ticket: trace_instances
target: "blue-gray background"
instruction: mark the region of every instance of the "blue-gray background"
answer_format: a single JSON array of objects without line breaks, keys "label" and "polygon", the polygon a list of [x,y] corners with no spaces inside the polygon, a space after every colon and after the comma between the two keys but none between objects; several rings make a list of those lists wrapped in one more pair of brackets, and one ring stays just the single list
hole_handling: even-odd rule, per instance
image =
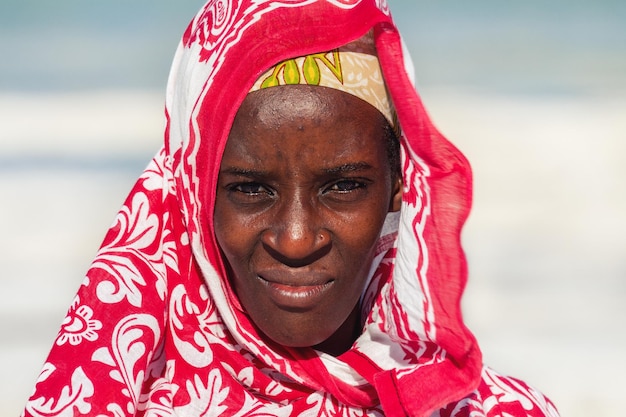
[{"label": "blue-gray background", "polygon": [[[568,94],[619,89],[624,92],[626,65],[626,4],[619,0],[529,0],[521,2],[443,0],[437,1],[390,0],[391,7],[418,65],[420,79],[427,84],[461,85],[510,93]],[[125,2],[120,0],[92,3],[79,0],[48,2],[29,0],[4,0],[0,5],[0,51],[3,61],[0,71],[0,90],[22,91],[109,88],[163,88],[173,49],[188,21],[200,2],[185,0],[175,2],[139,0]]]},{"label": "blue-gray background", "polygon": [[[536,0],[522,2],[389,0],[413,57],[420,91],[437,125],[471,159],[475,175],[475,206],[463,236],[470,267],[470,281],[464,303],[467,321],[482,343],[486,361],[502,372],[522,377],[550,395],[566,416],[622,416],[620,403],[626,393],[626,125],[626,1]],[[161,142],[163,94],[170,62],[182,31],[201,3],[197,1],[118,0],[109,2],[5,0],[0,4],[0,263],[0,415],[16,415],[25,401],[65,312],[106,230],[128,190]]]}]

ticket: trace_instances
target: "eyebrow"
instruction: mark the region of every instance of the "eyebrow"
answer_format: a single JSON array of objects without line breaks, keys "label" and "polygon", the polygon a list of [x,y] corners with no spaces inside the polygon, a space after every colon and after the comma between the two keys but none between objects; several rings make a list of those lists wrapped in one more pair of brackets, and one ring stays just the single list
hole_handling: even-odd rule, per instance
[{"label": "eyebrow", "polygon": [[365,162],[356,162],[352,163],[348,163],[333,167],[326,168],[322,171],[329,174],[336,174],[352,172],[361,171],[372,169],[371,165]]},{"label": "eyebrow", "polygon": [[[366,162],[355,162],[353,163],[348,163],[337,166],[330,167],[321,169],[323,173],[334,175],[368,170],[373,168],[372,165]],[[269,175],[268,171],[231,166],[220,170],[219,174],[230,175],[253,178],[262,178]]]},{"label": "eyebrow", "polygon": [[231,166],[224,169],[220,170],[219,174],[226,174],[238,176],[249,177],[263,177],[267,175],[267,172],[259,170]]}]

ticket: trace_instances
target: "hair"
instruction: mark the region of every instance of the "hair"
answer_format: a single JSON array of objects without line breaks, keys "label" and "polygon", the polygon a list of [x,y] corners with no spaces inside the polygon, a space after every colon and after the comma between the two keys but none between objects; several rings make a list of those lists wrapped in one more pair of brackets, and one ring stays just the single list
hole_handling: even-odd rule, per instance
[{"label": "hair", "polygon": [[401,177],[400,147],[400,141],[398,135],[395,130],[385,118],[383,129],[384,131],[384,137],[389,167],[393,179]]}]

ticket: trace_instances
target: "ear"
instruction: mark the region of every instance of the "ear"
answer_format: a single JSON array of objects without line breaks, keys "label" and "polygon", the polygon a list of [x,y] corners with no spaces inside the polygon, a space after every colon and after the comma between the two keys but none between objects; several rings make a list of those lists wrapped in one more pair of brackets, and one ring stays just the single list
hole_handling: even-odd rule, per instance
[{"label": "ear", "polygon": [[392,193],[389,206],[389,212],[396,212],[400,210],[402,201],[402,191],[403,187],[401,175],[397,175],[399,176],[393,181]]}]

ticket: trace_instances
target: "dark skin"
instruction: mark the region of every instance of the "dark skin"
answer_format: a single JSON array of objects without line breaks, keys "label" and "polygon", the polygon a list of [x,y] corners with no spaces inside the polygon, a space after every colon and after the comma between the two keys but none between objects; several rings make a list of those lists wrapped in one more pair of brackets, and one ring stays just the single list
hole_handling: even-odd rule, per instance
[{"label": "dark skin", "polygon": [[328,88],[298,85],[271,88],[250,93],[241,106],[234,121],[221,163],[214,216],[215,233],[229,269],[231,282],[244,309],[261,332],[276,343],[290,347],[312,347],[332,355],[338,355],[349,349],[360,333],[359,299],[365,287],[377,240],[387,213],[399,210],[401,202],[401,182],[396,170],[391,168],[384,139],[386,120],[373,106],[349,94]]}]

